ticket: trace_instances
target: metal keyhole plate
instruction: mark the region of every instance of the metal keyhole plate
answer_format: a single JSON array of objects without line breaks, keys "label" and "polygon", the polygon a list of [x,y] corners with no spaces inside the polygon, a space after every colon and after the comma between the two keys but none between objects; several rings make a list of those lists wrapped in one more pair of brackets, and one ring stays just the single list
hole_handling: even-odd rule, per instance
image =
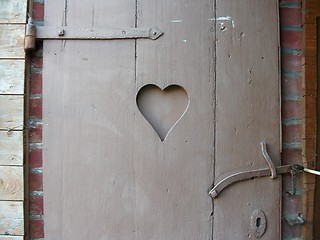
[{"label": "metal keyhole plate", "polygon": [[255,209],[251,217],[251,234],[257,238],[261,238],[264,234],[266,231],[267,225],[267,221],[266,217],[264,213],[261,209]]}]

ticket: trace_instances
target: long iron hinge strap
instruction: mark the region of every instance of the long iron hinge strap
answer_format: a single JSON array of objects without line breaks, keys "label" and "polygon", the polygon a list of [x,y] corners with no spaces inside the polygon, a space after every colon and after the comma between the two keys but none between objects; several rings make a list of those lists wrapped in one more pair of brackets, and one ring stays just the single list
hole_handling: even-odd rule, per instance
[{"label": "long iron hinge strap", "polygon": [[[244,171],[233,174],[223,179],[214,186],[212,190],[210,190],[209,195],[213,198],[217,197],[226,187],[236,182],[252,179],[263,177],[271,176],[271,172],[270,168],[263,168],[261,169]],[[286,165],[282,166],[279,166],[275,168],[277,174],[282,174],[296,172],[301,172],[304,170],[303,166],[297,165]]]},{"label": "long iron hinge strap", "polygon": [[163,33],[162,31],[156,28],[75,28],[64,26],[59,27],[51,26],[36,26],[36,38],[46,40],[102,40],[125,39],[137,39],[142,38],[154,40],[160,37]]}]

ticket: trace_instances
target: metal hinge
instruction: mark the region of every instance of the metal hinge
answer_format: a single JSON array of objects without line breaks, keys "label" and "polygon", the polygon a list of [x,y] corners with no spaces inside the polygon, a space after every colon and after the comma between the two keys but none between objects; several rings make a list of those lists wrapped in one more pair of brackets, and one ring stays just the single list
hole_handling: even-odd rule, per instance
[{"label": "metal hinge", "polygon": [[[253,170],[244,171],[233,174],[223,179],[219,182],[210,190],[209,194],[212,198],[216,198],[225,188],[232,184],[236,182],[257,178],[270,176],[273,180],[280,174],[290,173],[294,180],[297,173],[301,173],[306,169],[300,165],[289,165],[279,166],[275,167],[267,151],[266,144],[261,142],[261,148],[262,154],[264,158],[268,164],[268,168],[264,168]],[[292,186],[293,190],[292,189],[293,195],[295,192],[295,186]],[[293,181],[295,185],[295,181]]]},{"label": "metal hinge", "polygon": [[145,28],[75,28],[64,26],[57,27],[53,26],[35,26],[31,17],[30,17],[26,26],[25,47],[25,51],[31,50],[35,48],[35,43],[37,39],[42,40],[104,40],[127,39],[148,39],[155,40],[162,36],[163,32],[155,27]]},{"label": "metal hinge", "polygon": [[46,40],[102,40],[125,39],[138,39],[143,38],[148,39],[155,40],[160,37],[163,33],[162,31],[156,28],[74,28],[63,26],[59,27],[47,26],[37,26],[36,29],[36,38]]}]

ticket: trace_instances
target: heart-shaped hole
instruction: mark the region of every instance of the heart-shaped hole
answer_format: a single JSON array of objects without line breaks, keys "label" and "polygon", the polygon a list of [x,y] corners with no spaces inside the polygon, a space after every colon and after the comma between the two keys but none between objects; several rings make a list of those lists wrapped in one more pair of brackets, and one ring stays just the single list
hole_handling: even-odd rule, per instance
[{"label": "heart-shaped hole", "polygon": [[151,125],[157,133],[163,142],[169,132],[174,126],[181,118],[187,110],[189,102],[189,98],[187,92],[181,86],[177,85],[171,85],[162,90],[155,85],[149,84],[141,88],[138,93],[136,99],[138,108],[142,114]]}]

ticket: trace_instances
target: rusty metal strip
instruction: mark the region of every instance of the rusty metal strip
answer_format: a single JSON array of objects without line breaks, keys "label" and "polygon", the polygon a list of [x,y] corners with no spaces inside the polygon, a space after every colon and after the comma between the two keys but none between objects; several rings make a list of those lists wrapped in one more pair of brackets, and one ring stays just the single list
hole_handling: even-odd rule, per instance
[{"label": "rusty metal strip", "polygon": [[46,40],[101,40],[124,39],[136,39],[143,38],[148,39],[155,40],[160,37],[164,33],[162,31],[156,28],[74,28],[63,26],[59,27],[51,26],[38,26],[36,29],[36,38]]},{"label": "rusty metal strip", "polygon": [[[212,190],[210,190],[209,195],[213,198],[217,197],[226,187],[236,182],[252,179],[257,178],[270,176],[272,171],[268,168],[263,168],[261,169],[244,171],[233,174],[223,179],[214,186]],[[285,165],[283,166],[279,166],[275,168],[277,174],[291,173],[291,171],[296,171],[295,169],[300,167],[301,166],[293,165]]]}]

